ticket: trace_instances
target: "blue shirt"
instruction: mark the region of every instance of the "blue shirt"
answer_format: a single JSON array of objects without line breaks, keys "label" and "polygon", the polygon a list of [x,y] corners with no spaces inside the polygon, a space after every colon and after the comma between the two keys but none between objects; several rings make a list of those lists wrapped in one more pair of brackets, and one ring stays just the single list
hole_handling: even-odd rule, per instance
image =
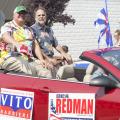
[{"label": "blue shirt", "polygon": [[54,55],[53,46],[54,48],[58,46],[58,41],[55,39],[53,34],[54,34],[51,28],[46,26],[42,27],[41,27],[39,23],[36,23],[32,25],[31,28],[33,29],[34,35],[35,35],[37,40],[38,40],[40,46],[43,50],[46,55],[51,57]]}]

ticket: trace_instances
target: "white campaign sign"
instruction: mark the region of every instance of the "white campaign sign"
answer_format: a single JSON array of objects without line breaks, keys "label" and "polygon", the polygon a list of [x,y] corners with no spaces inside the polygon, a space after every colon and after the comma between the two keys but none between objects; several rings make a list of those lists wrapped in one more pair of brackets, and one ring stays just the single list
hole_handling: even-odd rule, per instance
[{"label": "white campaign sign", "polygon": [[95,120],[95,94],[93,93],[49,93],[49,103],[48,120]]},{"label": "white campaign sign", "polygon": [[19,90],[9,89],[1,88],[0,97],[0,120],[32,120],[33,103],[34,101],[34,93],[32,92],[25,91]]}]

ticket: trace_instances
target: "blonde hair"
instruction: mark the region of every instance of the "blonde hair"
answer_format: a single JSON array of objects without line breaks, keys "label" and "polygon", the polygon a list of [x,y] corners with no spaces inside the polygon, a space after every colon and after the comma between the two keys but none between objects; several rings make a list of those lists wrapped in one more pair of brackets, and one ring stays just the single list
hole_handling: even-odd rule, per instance
[{"label": "blonde hair", "polygon": [[118,36],[120,36],[120,30],[118,29],[114,32],[117,33]]}]

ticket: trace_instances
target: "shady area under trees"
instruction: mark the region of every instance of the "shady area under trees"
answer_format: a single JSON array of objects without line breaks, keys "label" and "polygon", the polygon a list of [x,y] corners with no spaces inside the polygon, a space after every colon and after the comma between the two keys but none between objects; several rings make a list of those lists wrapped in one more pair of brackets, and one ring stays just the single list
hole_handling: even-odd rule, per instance
[{"label": "shady area under trees", "polygon": [[34,22],[34,9],[40,6],[41,6],[45,7],[47,14],[47,20],[46,24],[49,26],[52,26],[54,22],[55,23],[57,23],[58,22],[63,24],[66,25],[69,23],[73,24],[75,23],[75,19],[70,15],[66,14],[63,13],[70,0],[22,0],[21,3],[21,5],[25,5],[27,8],[29,12],[28,17],[27,25],[29,25],[29,26],[33,24]]}]

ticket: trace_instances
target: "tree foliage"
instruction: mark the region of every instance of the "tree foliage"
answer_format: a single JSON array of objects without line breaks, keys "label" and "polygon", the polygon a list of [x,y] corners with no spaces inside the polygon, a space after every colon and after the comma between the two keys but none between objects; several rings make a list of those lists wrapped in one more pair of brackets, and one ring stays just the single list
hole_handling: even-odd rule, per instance
[{"label": "tree foliage", "polygon": [[21,3],[21,4],[26,6],[29,12],[28,17],[29,18],[27,22],[28,25],[30,25],[34,23],[34,9],[39,6],[41,6],[45,7],[47,14],[47,25],[52,26],[53,24],[54,23],[59,22],[65,24],[63,25],[67,25],[67,23],[71,23],[73,24],[75,23],[75,19],[73,19],[71,15],[65,14],[63,13],[70,0],[22,0]]}]

